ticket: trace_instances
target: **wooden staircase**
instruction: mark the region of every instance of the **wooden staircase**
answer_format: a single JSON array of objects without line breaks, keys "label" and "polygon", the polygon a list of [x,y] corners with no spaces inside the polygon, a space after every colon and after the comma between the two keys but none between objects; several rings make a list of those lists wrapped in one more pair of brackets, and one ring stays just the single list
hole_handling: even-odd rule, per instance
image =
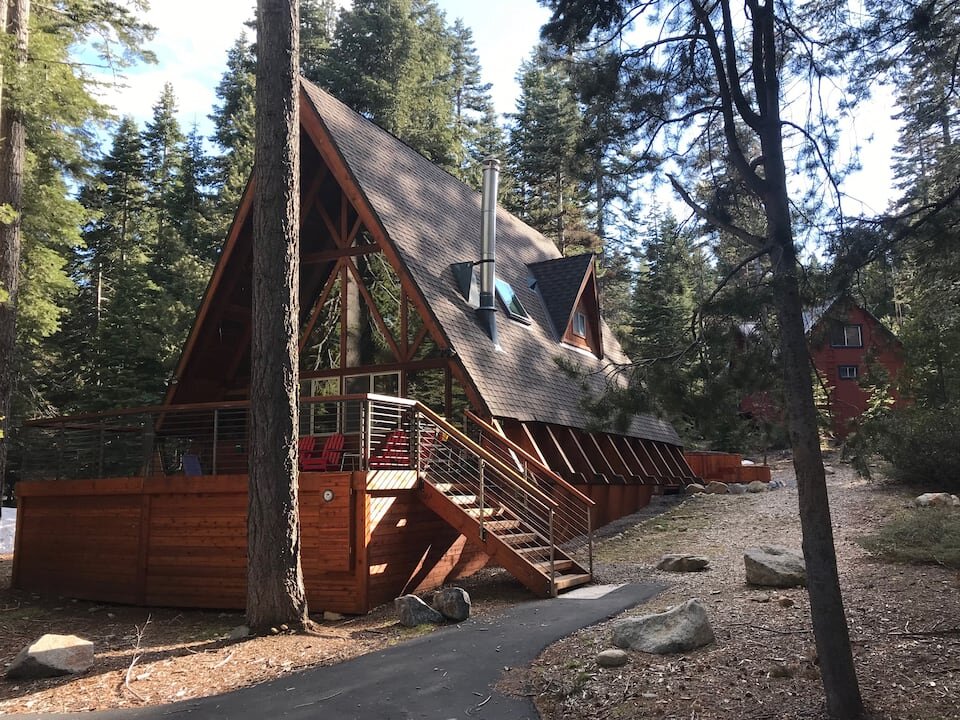
[{"label": "wooden staircase", "polygon": [[504,507],[488,503],[481,507],[476,495],[451,483],[432,483],[425,477],[420,492],[423,503],[467,538],[478,539],[487,554],[538,596],[549,597],[565,590],[589,583],[591,579],[590,573],[557,547],[553,547],[552,560],[550,542],[527,523]]},{"label": "wooden staircase", "polygon": [[[563,509],[547,488],[540,487],[501,454],[479,444],[427,409],[419,408],[418,416],[420,444],[430,450],[421,454],[417,466],[420,472],[420,495],[424,504],[467,538],[478,541],[488,555],[538,596],[549,597],[590,582],[592,578],[589,570],[559,547],[558,539],[570,539],[557,527],[568,525]],[[583,508],[583,514],[589,518],[589,508]]]}]

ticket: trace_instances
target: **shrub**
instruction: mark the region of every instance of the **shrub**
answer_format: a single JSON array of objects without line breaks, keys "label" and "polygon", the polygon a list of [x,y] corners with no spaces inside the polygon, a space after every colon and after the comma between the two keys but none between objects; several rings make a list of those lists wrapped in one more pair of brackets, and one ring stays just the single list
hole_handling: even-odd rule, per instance
[{"label": "shrub", "polygon": [[897,514],[874,534],[861,538],[859,542],[863,547],[889,561],[925,564],[936,564],[952,568],[960,568],[960,509],[944,507],[914,508]]},{"label": "shrub", "polygon": [[960,404],[955,403],[937,407],[906,406],[898,408],[865,423],[851,443],[854,454],[862,456],[868,453],[875,453],[890,463],[892,478],[901,482],[934,486],[937,491],[957,492],[960,488],[960,410]]}]

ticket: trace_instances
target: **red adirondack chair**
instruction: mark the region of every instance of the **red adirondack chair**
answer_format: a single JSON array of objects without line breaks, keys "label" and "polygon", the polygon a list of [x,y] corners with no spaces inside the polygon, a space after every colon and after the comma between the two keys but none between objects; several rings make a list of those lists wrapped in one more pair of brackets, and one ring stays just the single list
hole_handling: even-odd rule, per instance
[{"label": "red adirondack chair", "polygon": [[387,435],[379,449],[369,458],[369,467],[374,469],[381,468],[410,468],[409,445],[409,438],[405,429],[397,429],[392,431]]},{"label": "red adirondack chair", "polygon": [[344,450],[345,436],[338,432],[327,437],[321,450],[317,453],[315,436],[302,436],[299,441],[300,461],[300,470],[307,472],[327,472],[341,469],[341,462]]}]

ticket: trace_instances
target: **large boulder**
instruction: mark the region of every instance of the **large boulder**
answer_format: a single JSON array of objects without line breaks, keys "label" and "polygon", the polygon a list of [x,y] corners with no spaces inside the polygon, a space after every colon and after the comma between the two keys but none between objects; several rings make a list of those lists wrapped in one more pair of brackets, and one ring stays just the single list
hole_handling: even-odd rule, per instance
[{"label": "large boulder", "polygon": [[726,483],[720,481],[712,480],[706,486],[704,492],[710,494],[729,494],[729,489]]},{"label": "large boulder", "polygon": [[747,493],[748,490],[746,485],[741,483],[730,483],[728,486],[728,492],[731,494],[739,495]]},{"label": "large boulder", "polygon": [[697,599],[691,599],[662,613],[648,615],[622,620],[615,625],[613,631],[613,644],[620,648],[658,654],[664,654],[688,651],[714,642],[715,637],[704,607]]},{"label": "large boulder", "polygon": [[768,490],[768,484],[762,481],[758,480],[754,480],[747,484],[746,488],[749,493],[757,493],[764,492]]},{"label": "large boulder", "polygon": [[85,672],[92,667],[94,660],[94,647],[92,642],[74,635],[46,634],[22,650],[13,661],[5,673],[8,679],[24,679],[45,678]]},{"label": "large boulder", "polygon": [[469,595],[464,589],[455,587],[441,589],[435,593],[433,600],[433,607],[447,619],[456,622],[464,621],[470,616],[471,608],[471,600]]},{"label": "large boulder", "polygon": [[744,553],[744,562],[746,574],[746,582],[751,585],[775,587],[785,587],[806,586],[805,560],[800,552],[777,546],[763,546],[747,549]]},{"label": "large boulder", "polygon": [[914,503],[920,507],[955,507],[960,506],[960,499],[957,495],[953,495],[943,492],[937,493],[925,493],[915,498]]},{"label": "large boulder", "polygon": [[415,627],[422,624],[433,623],[442,623],[444,618],[438,611],[432,608],[416,595],[404,595],[395,599],[395,605],[399,618],[399,622],[406,627]]},{"label": "large boulder", "polygon": [[696,494],[703,493],[705,489],[705,486],[699,483],[692,482],[685,486],[684,491],[685,495],[692,495]]},{"label": "large boulder", "polygon": [[688,555],[682,554],[665,554],[661,559],[657,565],[657,569],[672,572],[695,572],[707,569],[709,565],[709,559],[701,556]]}]

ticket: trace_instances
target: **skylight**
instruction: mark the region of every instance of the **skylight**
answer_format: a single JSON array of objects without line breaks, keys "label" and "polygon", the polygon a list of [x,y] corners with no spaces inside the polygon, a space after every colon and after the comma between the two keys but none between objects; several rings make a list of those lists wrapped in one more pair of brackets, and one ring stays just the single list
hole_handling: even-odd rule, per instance
[{"label": "skylight", "polygon": [[517,320],[529,325],[532,321],[510,284],[498,277],[495,282],[496,286],[496,292],[508,315],[512,319]]}]

